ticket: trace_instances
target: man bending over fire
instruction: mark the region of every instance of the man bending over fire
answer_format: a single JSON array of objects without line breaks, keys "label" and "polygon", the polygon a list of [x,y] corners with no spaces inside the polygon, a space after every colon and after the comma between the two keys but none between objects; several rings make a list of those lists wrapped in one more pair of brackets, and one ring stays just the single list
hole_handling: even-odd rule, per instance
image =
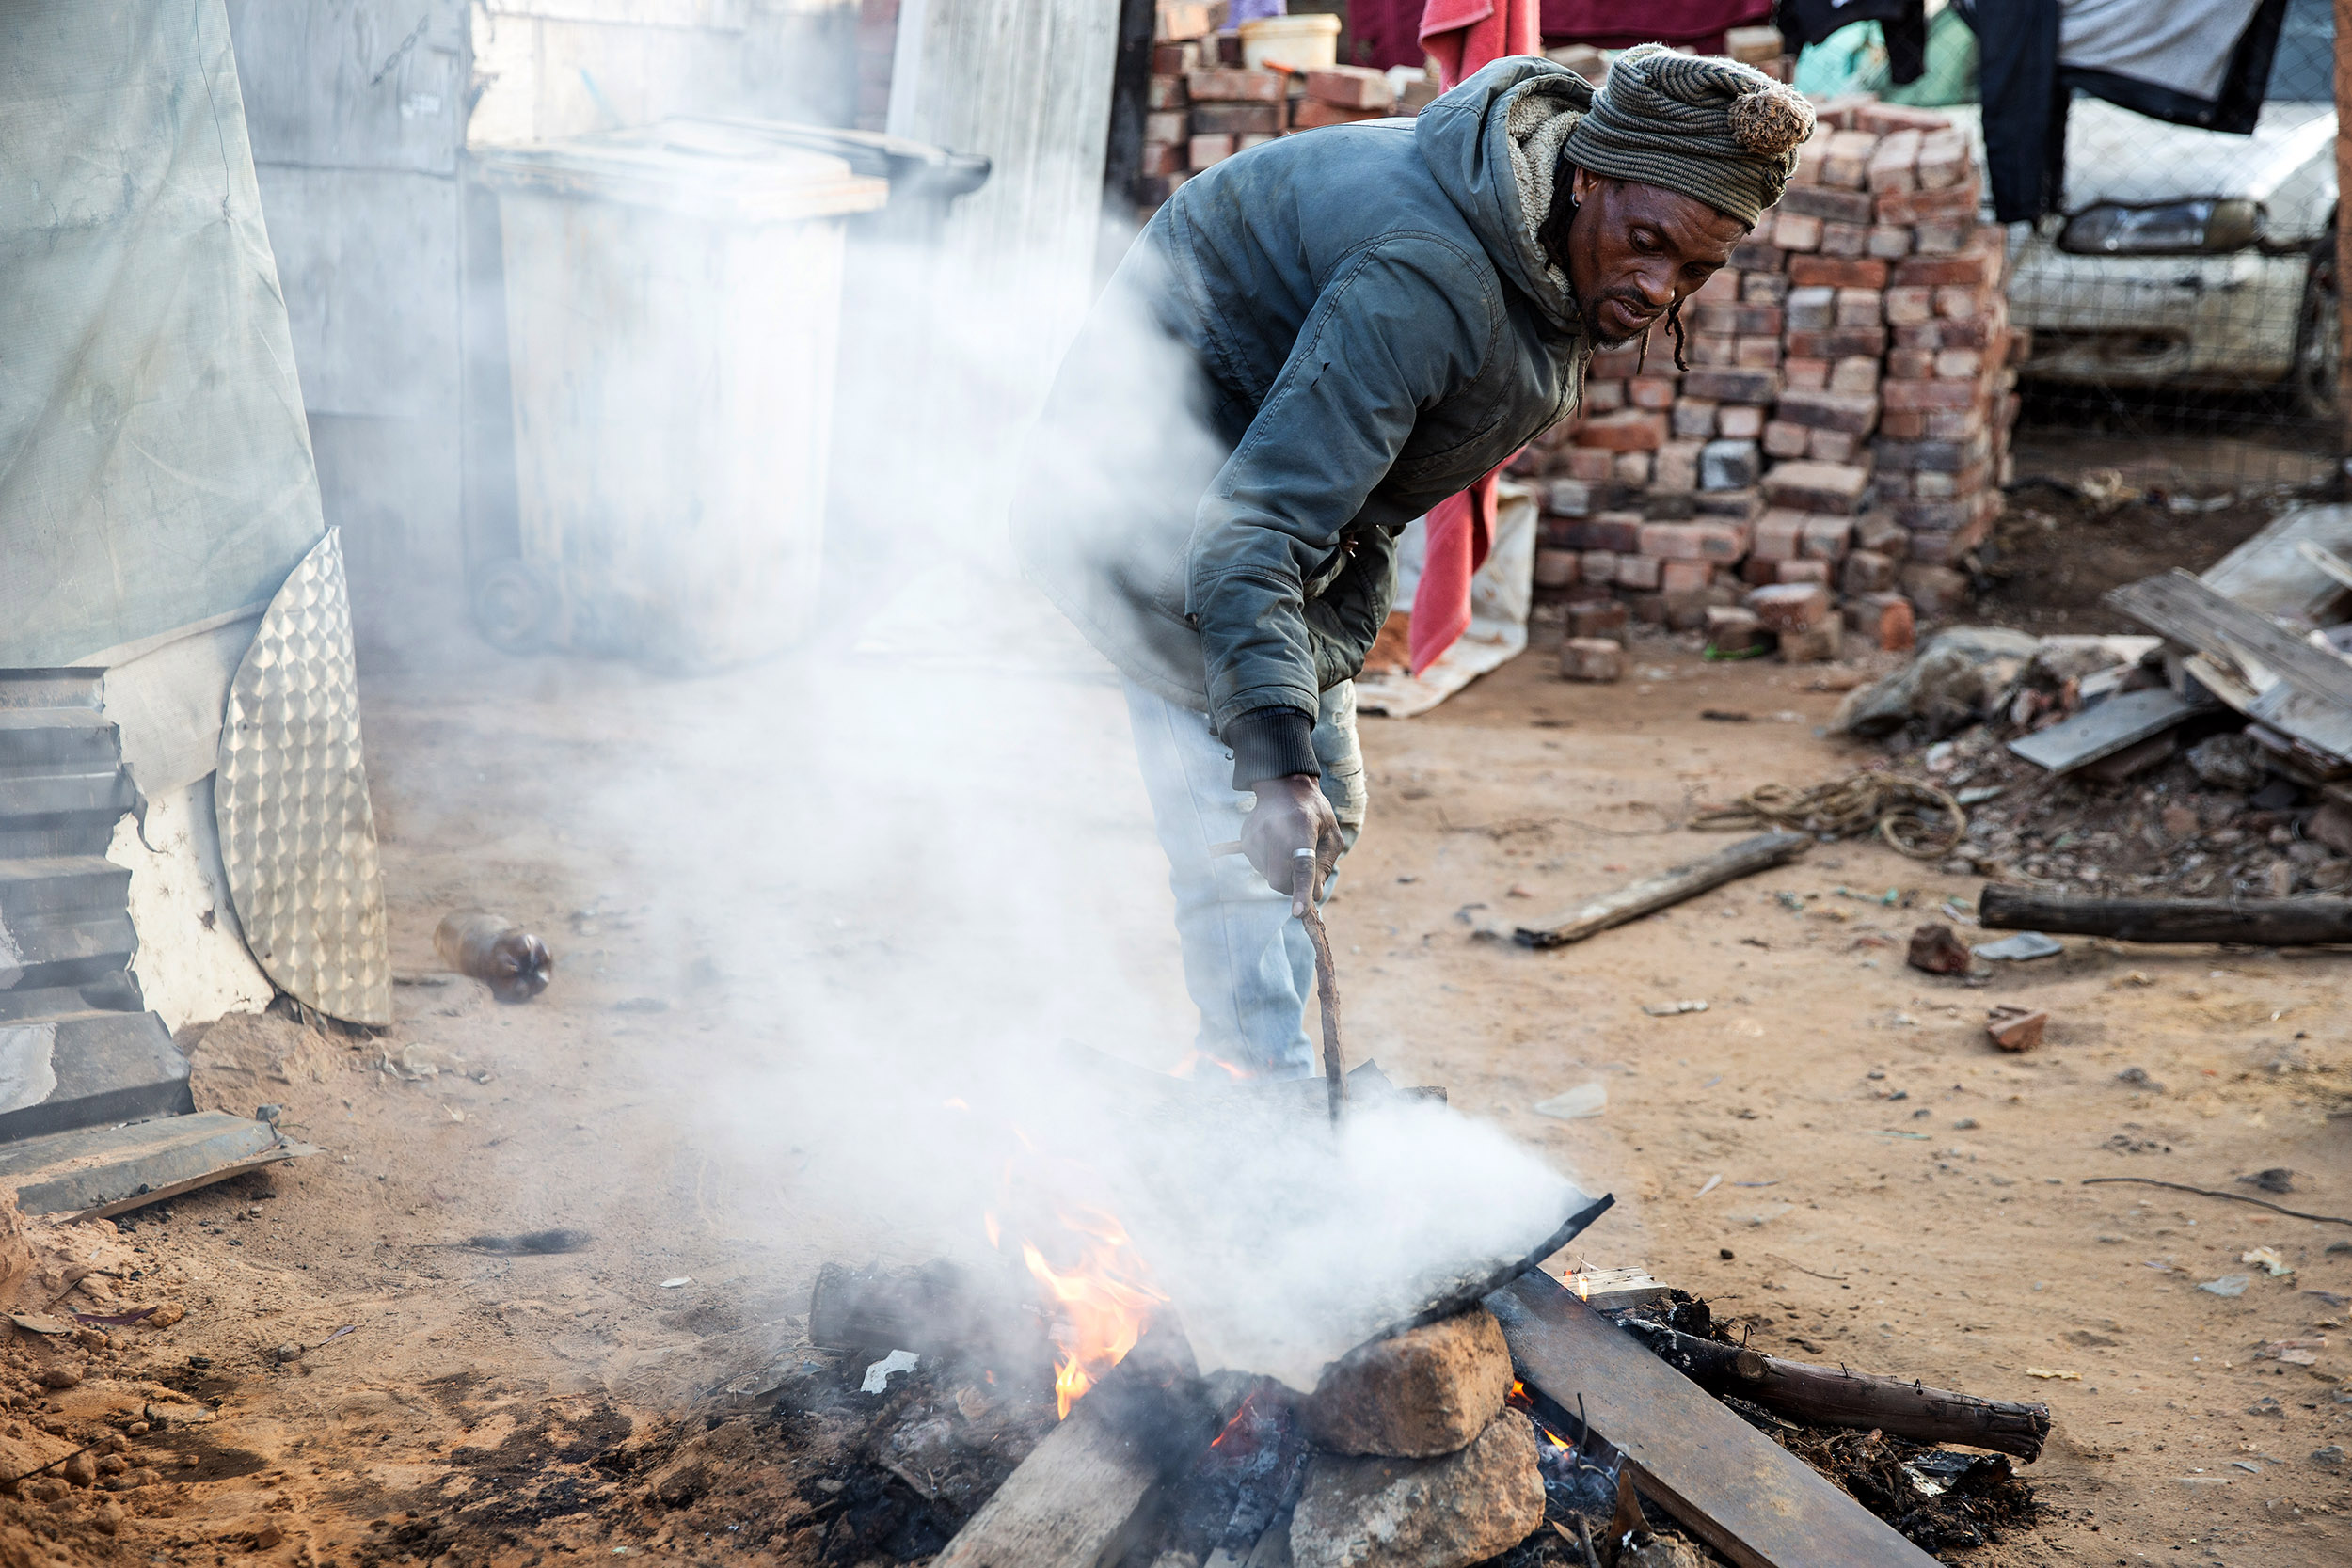
[{"label": "man bending over fire", "polygon": [[[1269,141],[1186,182],[1139,236],[1070,351],[1031,449],[1012,526],[1026,572],[1120,673],[1158,832],[1169,859],[1188,990],[1200,1010],[1200,1051],[1243,1072],[1293,1077],[1314,1069],[1301,1015],[1312,984],[1311,951],[1291,906],[1293,852],[1312,849],[1324,882],[1361,829],[1368,802],[1351,685],[1395,597],[1397,538],[1409,521],[1470,485],[1578,405],[1593,350],[1642,338],[1662,316],[1679,360],[1679,309],[1781,193],[1814,119],[1803,99],[1747,67],[1646,45],[1619,56],[1602,89],[1539,57],[1497,60],[1410,119],[1357,123]],[[1212,850],[1237,839],[1248,863]]]}]

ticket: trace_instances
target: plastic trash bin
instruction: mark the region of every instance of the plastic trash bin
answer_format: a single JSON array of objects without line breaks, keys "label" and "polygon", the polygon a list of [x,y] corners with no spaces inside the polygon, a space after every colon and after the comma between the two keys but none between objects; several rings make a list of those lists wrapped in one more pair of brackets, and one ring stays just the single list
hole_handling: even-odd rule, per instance
[{"label": "plastic trash bin", "polygon": [[719,120],[678,120],[483,155],[479,172],[500,201],[514,410],[520,559],[476,579],[476,618],[502,647],[548,646],[630,657],[686,672],[734,664],[788,645],[811,626],[820,563],[848,217],[883,206],[889,186],[845,163]]}]

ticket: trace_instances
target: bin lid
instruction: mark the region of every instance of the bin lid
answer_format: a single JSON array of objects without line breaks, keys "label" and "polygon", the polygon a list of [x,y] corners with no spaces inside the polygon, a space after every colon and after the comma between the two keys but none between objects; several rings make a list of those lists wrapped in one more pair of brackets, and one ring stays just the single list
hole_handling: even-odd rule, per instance
[{"label": "bin lid", "polygon": [[499,188],[648,207],[700,218],[752,224],[801,220],[868,211],[885,205],[890,191],[887,180],[858,173],[842,158],[784,144],[751,128],[712,119],[681,116],[651,125],[477,154],[484,183]]}]

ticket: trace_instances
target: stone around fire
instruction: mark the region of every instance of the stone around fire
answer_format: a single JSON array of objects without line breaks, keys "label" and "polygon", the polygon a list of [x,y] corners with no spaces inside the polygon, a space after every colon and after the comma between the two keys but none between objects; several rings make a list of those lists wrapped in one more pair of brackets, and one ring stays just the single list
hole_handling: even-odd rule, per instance
[{"label": "stone around fire", "polygon": [[1518,1544],[1542,1523],[1545,1500],[1533,1428],[1526,1416],[1505,1409],[1464,1450],[1439,1458],[1420,1460],[1322,1454],[1313,1460],[1291,1526],[1290,1544],[1294,1568],[1459,1568],[1489,1559]]},{"label": "stone around fire", "polygon": [[1360,1346],[1327,1370],[1313,1394],[1301,1404],[1305,1430],[1317,1448],[1343,1454],[1422,1458],[1455,1452],[1475,1439],[1502,1408],[1511,1382],[1510,1354],[1498,1322],[1482,1306],[1447,1320]]}]

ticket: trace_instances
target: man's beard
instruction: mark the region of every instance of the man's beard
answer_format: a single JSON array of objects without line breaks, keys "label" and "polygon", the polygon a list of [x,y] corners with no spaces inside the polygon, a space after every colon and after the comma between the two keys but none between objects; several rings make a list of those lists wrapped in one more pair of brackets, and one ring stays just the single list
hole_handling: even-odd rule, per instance
[{"label": "man's beard", "polygon": [[1658,322],[1656,314],[1646,317],[1641,326],[1632,332],[1612,337],[1600,324],[1599,314],[1602,308],[1613,299],[1630,306],[1638,312],[1642,304],[1622,294],[1612,294],[1584,306],[1582,310],[1583,324],[1589,340],[1599,349],[1613,349],[1635,341],[1645,335]]}]

